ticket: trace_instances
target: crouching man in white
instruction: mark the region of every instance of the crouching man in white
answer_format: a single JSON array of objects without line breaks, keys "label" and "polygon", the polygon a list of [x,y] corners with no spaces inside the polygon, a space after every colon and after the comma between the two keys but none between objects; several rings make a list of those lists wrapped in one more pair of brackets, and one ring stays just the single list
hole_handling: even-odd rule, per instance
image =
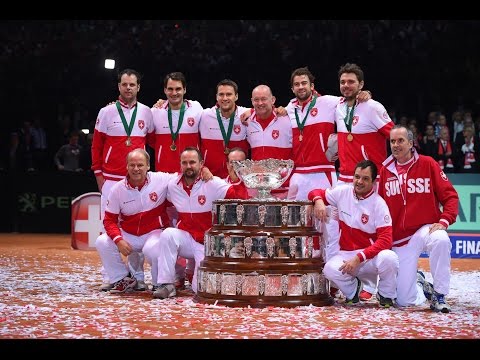
[{"label": "crouching man in white", "polygon": [[[150,156],[144,149],[138,148],[127,154],[127,169],[128,173],[126,178],[114,184],[108,197],[105,213],[104,224],[106,232],[98,237],[96,241],[96,247],[108,277],[114,283],[110,293],[123,293],[135,287],[137,281],[124,262],[121,255],[127,256],[134,252],[141,253],[152,239],[158,239],[163,229],[169,225],[169,219],[167,215],[165,202],[169,180],[176,178],[178,174],[172,174],[160,172],[149,172]],[[157,264],[147,257],[147,261],[151,264],[152,277],[157,277]]]},{"label": "crouching man in white", "polygon": [[349,185],[340,185],[332,189],[318,189],[310,191],[308,198],[314,202],[314,214],[319,220],[326,221],[326,205],[332,205],[338,208],[340,229],[340,252],[328,260],[324,267],[323,273],[328,280],[335,283],[346,297],[346,304],[354,304],[359,302],[359,295],[362,289],[362,281],[375,281],[378,274],[379,278],[377,297],[381,307],[393,307],[396,296],[397,276],[399,265],[398,256],[391,250],[392,244],[392,222],[389,210],[385,202],[373,189],[373,185],[377,176],[377,167],[371,160],[363,160],[356,165],[353,180],[353,188]]},{"label": "crouching man in white", "polygon": [[195,266],[192,284],[193,291],[197,293],[197,269],[204,257],[204,233],[212,226],[212,204],[214,200],[227,198],[231,199],[240,198],[246,193],[245,185],[241,182],[237,185],[229,184],[224,180],[214,176],[212,180],[206,182],[199,177],[200,171],[203,165],[203,157],[196,147],[188,147],[181,153],[180,160],[182,174],[175,179],[169,182],[167,195],[167,199],[174,205],[178,212],[177,228],[168,228],[163,231],[159,239],[155,240],[156,244],[145,249],[146,258],[151,258],[153,262],[158,261],[158,275],[157,282],[159,286],[154,289],[153,297],[160,299],[170,298],[176,295],[175,283],[175,265],[178,255],[188,259],[194,258]]}]

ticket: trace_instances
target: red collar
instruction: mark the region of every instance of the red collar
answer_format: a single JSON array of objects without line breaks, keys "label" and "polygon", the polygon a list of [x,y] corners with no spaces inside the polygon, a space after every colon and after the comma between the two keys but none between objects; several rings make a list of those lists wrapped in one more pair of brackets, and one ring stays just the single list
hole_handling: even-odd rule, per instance
[{"label": "red collar", "polygon": [[137,102],[136,99],[134,103],[130,105],[123,101],[123,100],[120,95],[118,99],[118,100],[121,106],[125,108],[130,109],[136,106],[137,106]]}]

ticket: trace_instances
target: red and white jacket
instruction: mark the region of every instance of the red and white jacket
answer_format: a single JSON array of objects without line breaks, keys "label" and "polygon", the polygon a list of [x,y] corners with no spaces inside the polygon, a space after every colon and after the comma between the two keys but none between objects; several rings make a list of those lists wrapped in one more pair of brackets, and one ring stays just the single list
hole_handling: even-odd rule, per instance
[{"label": "red and white jacket", "polygon": [[328,138],[334,131],[335,109],[341,97],[327,95],[321,96],[317,97],[315,105],[310,111],[306,119],[302,134],[303,138],[301,142],[299,139],[300,134],[295,115],[295,108],[301,123],[305,116],[311,100],[301,107],[297,98],[292,99],[287,106],[287,112],[291,122],[293,141],[293,158],[295,165],[294,173],[307,173],[328,172],[335,171],[334,162],[330,162],[325,155],[327,148]]},{"label": "red and white jacket", "polygon": [[[271,114],[272,119],[264,129],[257,119],[256,113],[252,108],[252,113],[247,130],[247,140],[251,148],[251,160],[262,160],[270,158],[286,160],[292,159],[292,128],[288,116],[278,116],[274,113]],[[285,193],[288,189],[290,176],[280,188],[271,190],[272,193]]]},{"label": "red and white jacket", "polygon": [[100,110],[96,122],[92,145],[92,164],[91,168],[96,176],[103,175],[105,179],[110,180],[118,181],[124,178],[127,174],[126,165],[126,157],[129,152],[137,148],[145,148],[147,134],[153,133],[154,129],[152,119],[152,113],[150,108],[139,102],[130,107],[120,99],[118,99],[128,124],[136,105],[137,111],[135,122],[130,138],[131,142],[130,146],[126,146],[127,135],[115,104],[110,104]]},{"label": "red and white jacket", "polygon": [[[199,125],[203,109],[198,101],[185,100],[186,106],[182,125],[175,141],[176,150],[172,151],[170,148],[173,142],[169,125],[168,116],[168,101],[160,108],[152,107],[153,123],[155,131],[154,136],[148,136],[148,144],[155,149],[155,170],[167,172],[171,173],[180,172],[180,153],[187,147],[195,147],[199,148],[200,144],[199,133]],[[179,110],[172,110],[172,128],[174,132],[178,129]]]},{"label": "red and white jacket", "polygon": [[334,188],[313,190],[309,192],[308,199],[314,201],[320,198],[324,201],[325,205],[332,205],[338,208],[339,215],[340,233],[339,245],[341,250],[349,251],[363,249],[357,255],[362,262],[368,259],[375,257],[380,251],[392,248],[392,221],[389,210],[385,201],[373,190],[364,197],[358,199],[352,186],[344,184]]},{"label": "red and white jacket", "polygon": [[[206,182],[198,178],[191,187],[187,187],[183,179],[183,175],[179,175],[169,183],[168,188],[167,198],[175,207],[178,213],[178,217],[177,228],[188,232],[199,243],[203,244],[205,231],[211,228],[212,224],[212,209],[213,201],[220,199],[235,199],[242,198],[242,192],[246,193],[245,185],[242,181],[237,185],[233,185],[220,178],[216,177]],[[245,189],[237,191],[237,187]]]},{"label": "red and white jacket", "polygon": [[[384,161],[380,173],[380,178],[378,184],[378,192],[385,200],[390,210],[393,221],[393,246],[400,246],[405,245],[419,228],[426,224],[441,223],[446,227],[455,222],[458,214],[459,202],[458,194],[445,174],[434,159],[428,156],[420,155],[413,149],[414,160],[407,171],[403,179],[399,178],[396,168],[396,160],[392,155]],[[439,209],[441,204],[444,210]]]},{"label": "red and white jacket", "polygon": [[[216,109],[219,107],[215,106],[208,109],[204,109],[202,115],[199,130],[201,141],[201,149],[204,159],[204,165],[211,171],[214,176],[224,178],[229,174],[226,165],[227,157],[224,152],[225,146],[221,130],[217,118]],[[248,154],[249,145],[246,139],[246,131],[247,127],[240,122],[240,115],[247,111],[247,108],[237,106],[235,110],[235,114],[231,136],[228,146],[229,150],[235,147],[240,147]],[[220,115],[226,134],[229,126],[229,118],[225,118]]]},{"label": "red and white jacket", "polygon": [[107,235],[116,243],[122,239],[120,227],[126,232],[133,235],[140,236],[156,229],[164,228],[170,225],[168,216],[166,212],[166,207],[167,203],[166,199],[168,184],[172,179],[176,179],[177,175],[159,172],[147,172],[146,182],[140,189],[132,187],[128,181],[128,175],[125,179],[114,184],[108,198],[105,212],[104,225]]},{"label": "red and white jacket", "polygon": [[347,112],[347,104],[344,97],[340,101],[336,108],[335,118],[338,136],[338,145],[340,166],[339,171],[339,180],[346,182],[352,182],[356,164],[362,160],[368,159],[374,162],[379,170],[387,155],[387,144],[386,142],[389,138],[390,131],[394,125],[382,103],[370,99],[366,102],[356,104],[351,129],[353,137],[352,141],[347,141],[348,131],[344,122]]},{"label": "red and white jacket", "polygon": [[262,126],[257,120],[257,116],[255,111],[253,111],[247,129],[247,140],[251,148],[251,160],[261,160],[271,158],[287,160],[288,159],[292,159],[292,131],[290,121],[287,116],[277,116],[272,112],[272,119],[264,130]]}]

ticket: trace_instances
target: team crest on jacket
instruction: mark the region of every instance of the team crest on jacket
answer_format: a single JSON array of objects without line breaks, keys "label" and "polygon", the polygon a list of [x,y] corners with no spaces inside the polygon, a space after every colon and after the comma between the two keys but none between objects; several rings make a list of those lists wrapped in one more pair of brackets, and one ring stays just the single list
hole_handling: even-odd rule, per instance
[{"label": "team crest on jacket", "polygon": [[205,195],[199,195],[198,198],[198,202],[200,205],[204,205],[206,201],[206,199]]},{"label": "team crest on jacket", "polygon": [[273,139],[277,139],[279,136],[279,130],[272,130],[272,137]]},{"label": "team crest on jacket", "polygon": [[369,216],[365,214],[362,214],[361,218],[361,222],[365,225],[368,221],[369,220]]},{"label": "team crest on jacket", "polygon": [[388,223],[390,222],[390,216],[389,215],[385,215],[384,218],[385,223],[389,224]]},{"label": "team crest on jacket", "polygon": [[235,134],[240,134],[241,130],[241,129],[240,125],[234,125],[234,126],[233,130]]},{"label": "team crest on jacket", "polygon": [[440,173],[441,177],[444,181],[448,181],[448,179],[446,175],[442,170]]},{"label": "team crest on jacket", "polygon": [[314,117],[318,114],[318,110],[317,108],[313,108],[310,113],[312,117]]},{"label": "team crest on jacket", "polygon": [[150,199],[154,202],[157,201],[158,197],[156,193],[154,192],[153,192],[149,194]]},{"label": "team crest on jacket", "polygon": [[145,124],[144,120],[139,120],[138,122],[138,126],[142,131],[145,126]]},{"label": "team crest on jacket", "polygon": [[191,127],[193,127],[195,123],[195,121],[193,117],[189,117],[187,120],[188,125]]},{"label": "team crest on jacket", "polygon": [[352,120],[352,125],[356,125],[359,121],[359,116],[357,115],[358,116],[354,116]]}]

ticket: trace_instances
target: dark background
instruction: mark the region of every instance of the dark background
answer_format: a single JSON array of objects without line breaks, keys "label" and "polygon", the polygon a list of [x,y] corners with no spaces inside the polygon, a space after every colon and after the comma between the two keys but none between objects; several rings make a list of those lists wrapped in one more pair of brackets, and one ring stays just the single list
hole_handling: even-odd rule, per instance
[{"label": "dark background", "polygon": [[[204,107],[214,106],[216,85],[221,79],[230,78],[238,83],[240,91],[239,104],[249,106],[251,90],[260,83],[270,84],[279,105],[285,105],[292,96],[289,82],[291,70],[307,65],[316,76],[315,87],[323,94],[339,95],[337,73],[340,66],[346,62],[356,62],[365,71],[365,86],[391,113],[415,117],[421,125],[429,111],[445,112],[449,121],[452,112],[461,106],[478,113],[480,102],[477,89],[480,72],[480,21],[473,20],[204,20],[6,20],[0,24],[0,67],[4,100],[1,134],[20,127],[24,120],[31,120],[36,115],[40,116],[49,136],[49,146],[54,151],[62,144],[58,137],[58,116],[62,111],[77,119],[70,127],[91,127],[100,108],[117,97],[116,72],[128,66],[144,74],[138,100],[150,106],[163,94],[163,76],[172,71],[182,71],[187,77],[187,98],[199,100]],[[103,69],[104,60],[107,56],[116,60],[116,70]]]}]

